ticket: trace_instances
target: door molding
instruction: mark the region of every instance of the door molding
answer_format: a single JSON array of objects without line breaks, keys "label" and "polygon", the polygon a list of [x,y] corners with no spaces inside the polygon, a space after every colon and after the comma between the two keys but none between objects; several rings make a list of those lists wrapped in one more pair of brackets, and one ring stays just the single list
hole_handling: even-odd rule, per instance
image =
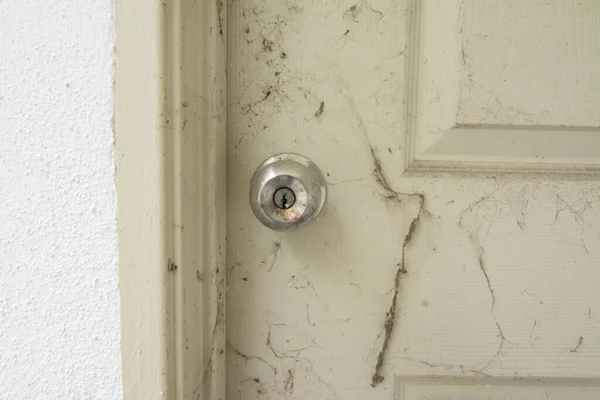
[{"label": "door molding", "polygon": [[119,278],[123,399],[139,399],[225,399],[225,342],[226,134],[226,1],[207,2],[184,0],[116,0],[115,133],[116,172],[119,251]]}]

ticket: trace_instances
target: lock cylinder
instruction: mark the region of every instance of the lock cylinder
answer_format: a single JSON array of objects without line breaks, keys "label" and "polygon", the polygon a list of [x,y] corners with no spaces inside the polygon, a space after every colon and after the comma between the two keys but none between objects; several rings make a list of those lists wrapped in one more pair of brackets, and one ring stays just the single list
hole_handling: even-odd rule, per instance
[{"label": "lock cylinder", "polygon": [[252,210],[259,221],[268,227],[277,231],[288,231],[296,229],[301,226],[318,217],[324,206],[326,198],[326,180],[317,165],[307,158],[298,154],[290,153],[283,153],[270,157],[259,165],[250,182],[250,202]]}]

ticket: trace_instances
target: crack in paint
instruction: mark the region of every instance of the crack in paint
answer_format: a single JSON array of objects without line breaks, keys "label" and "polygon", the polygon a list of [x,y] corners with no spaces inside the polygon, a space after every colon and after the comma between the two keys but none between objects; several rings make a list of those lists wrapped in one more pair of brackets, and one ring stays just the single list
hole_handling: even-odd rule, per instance
[{"label": "crack in paint", "polygon": [[268,366],[273,372],[276,375],[277,371],[276,367],[269,363],[264,359],[262,357],[256,356],[250,356],[242,352],[236,348],[228,341],[227,344],[232,351],[237,355],[247,361],[253,360],[257,360]]},{"label": "crack in paint", "polygon": [[[311,372],[320,382],[329,387],[333,387],[331,383],[323,379],[314,369],[312,362],[309,358],[299,356],[299,352],[310,348],[320,348],[319,346],[311,345],[298,349],[289,350],[281,354],[275,350],[271,340],[271,325],[269,325],[269,328],[266,341],[266,345],[275,357],[279,359],[290,359],[298,362],[302,361],[306,362],[306,370]],[[296,355],[289,355],[288,352],[296,352]]]},{"label": "crack in paint", "polygon": [[471,228],[464,227],[463,218],[466,213],[473,210],[473,208],[492,196],[494,192],[486,196],[482,197],[462,212],[458,223],[459,227],[467,232],[472,245],[477,254],[478,265],[485,278],[487,287],[491,297],[491,313],[498,331],[500,341],[496,352],[480,370],[481,373],[490,366],[493,361],[499,356],[504,348],[505,343],[513,343],[507,339],[497,317],[495,309],[496,303],[496,296],[489,276],[487,270],[484,259],[485,250],[480,242],[477,231]]},{"label": "crack in paint", "polygon": [[291,369],[288,369],[288,375],[285,380],[284,383],[284,392],[287,394],[292,395],[294,391],[294,375]]},{"label": "crack in paint", "polygon": [[[425,198],[423,194],[414,194],[411,196],[418,196],[420,200],[419,210],[411,223],[408,231],[404,239],[402,247],[402,257],[397,269],[394,281],[394,292],[389,310],[386,314],[384,324],[384,337],[381,350],[378,355],[372,379],[371,387],[375,387],[384,380],[384,376],[381,374],[388,348],[390,339],[396,322],[396,315],[397,301],[400,289],[400,283],[402,275],[406,273],[405,262],[405,253],[407,246],[411,243],[413,236],[419,225],[421,217],[424,211],[425,206]],[[385,189],[384,183],[390,191],[395,193],[396,198],[398,198],[398,193],[391,190],[384,175],[380,174],[383,178],[380,182]],[[378,169],[381,173],[381,164],[376,162],[376,172]]]},{"label": "crack in paint", "polygon": [[580,336],[580,337],[576,346],[576,347],[570,350],[569,351],[569,352],[574,353],[578,351],[579,350],[583,343],[583,336]]},{"label": "crack in paint", "polygon": [[273,242],[273,246],[270,252],[265,255],[261,262],[263,266],[267,264],[269,258],[272,258],[268,268],[267,273],[271,272],[277,260],[279,253],[281,249],[281,241]]}]

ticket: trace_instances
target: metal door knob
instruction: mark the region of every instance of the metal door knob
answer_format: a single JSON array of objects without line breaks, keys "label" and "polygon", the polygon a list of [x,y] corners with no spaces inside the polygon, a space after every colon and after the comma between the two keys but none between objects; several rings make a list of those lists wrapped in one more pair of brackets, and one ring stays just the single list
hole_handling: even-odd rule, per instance
[{"label": "metal door knob", "polygon": [[250,185],[250,202],[252,210],[259,221],[269,228],[279,231],[287,231],[296,229],[317,217],[323,209],[326,197],[326,183],[323,175],[315,163],[303,156],[292,153],[283,153],[269,158],[260,165],[252,177]]}]

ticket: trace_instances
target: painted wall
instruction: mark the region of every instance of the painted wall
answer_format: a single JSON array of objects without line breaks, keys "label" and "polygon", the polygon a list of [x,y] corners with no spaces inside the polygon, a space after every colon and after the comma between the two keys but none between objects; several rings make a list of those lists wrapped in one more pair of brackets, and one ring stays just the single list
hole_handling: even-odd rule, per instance
[{"label": "painted wall", "polygon": [[10,1],[0,0],[0,335],[0,399],[121,399],[120,377],[115,192],[111,121],[113,113],[114,20],[112,0],[30,0]]}]

